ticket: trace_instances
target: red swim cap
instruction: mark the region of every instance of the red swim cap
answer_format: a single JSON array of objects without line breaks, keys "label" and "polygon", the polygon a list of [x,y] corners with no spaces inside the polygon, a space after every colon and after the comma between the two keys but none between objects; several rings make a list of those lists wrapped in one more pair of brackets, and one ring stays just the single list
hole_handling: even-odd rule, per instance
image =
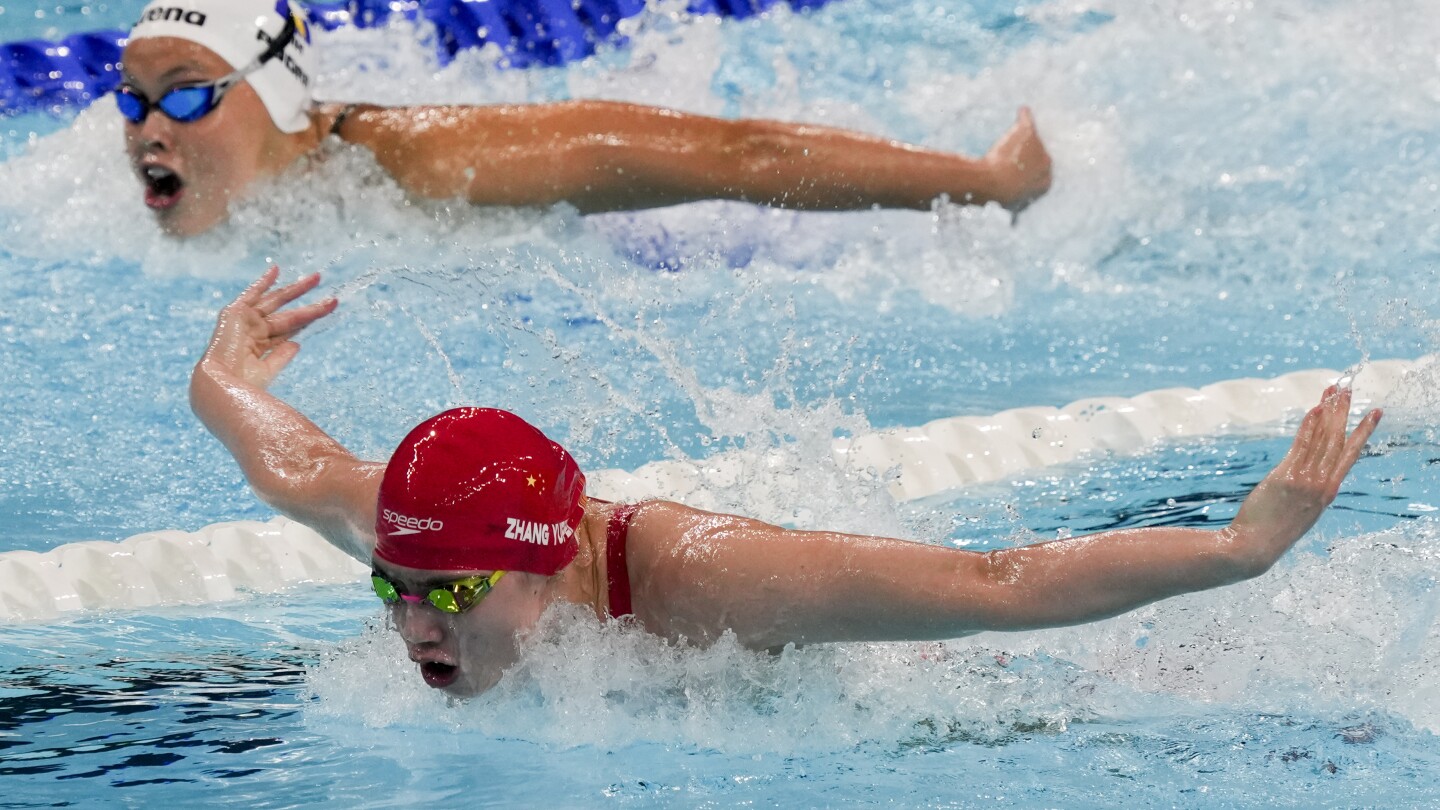
[{"label": "red swim cap", "polygon": [[380,488],[376,522],[375,559],[415,569],[454,571],[516,570],[551,576],[569,563],[577,553],[576,528],[583,516],[584,476],[567,451],[514,413],[488,408],[455,408],[424,421],[407,435],[389,461]]}]

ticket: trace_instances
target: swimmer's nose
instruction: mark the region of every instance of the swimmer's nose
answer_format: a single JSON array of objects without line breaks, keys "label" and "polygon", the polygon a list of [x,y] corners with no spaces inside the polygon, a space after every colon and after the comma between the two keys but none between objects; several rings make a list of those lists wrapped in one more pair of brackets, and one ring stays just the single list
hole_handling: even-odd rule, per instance
[{"label": "swimmer's nose", "polygon": [[443,638],[444,624],[441,613],[425,604],[414,604],[402,602],[392,608],[394,622],[402,638],[407,644],[418,645],[437,643]]},{"label": "swimmer's nose", "polygon": [[153,110],[139,126],[138,137],[144,147],[147,151],[168,151],[171,146],[173,135],[173,122],[166,116],[157,111]]}]

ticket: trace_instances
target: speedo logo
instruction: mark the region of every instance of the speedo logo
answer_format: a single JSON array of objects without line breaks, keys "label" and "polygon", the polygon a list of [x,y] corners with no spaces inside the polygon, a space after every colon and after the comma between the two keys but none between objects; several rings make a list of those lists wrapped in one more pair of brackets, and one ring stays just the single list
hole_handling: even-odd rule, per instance
[{"label": "speedo logo", "polygon": [[149,22],[176,21],[198,26],[206,25],[207,15],[203,12],[176,7],[156,7],[150,9],[143,14],[140,22],[145,23]]},{"label": "speedo logo", "polygon": [[401,536],[416,534],[422,531],[440,531],[444,525],[443,521],[431,518],[418,518],[398,513],[385,508],[382,512],[382,519],[390,523],[396,527],[388,534]]},{"label": "speedo logo", "polygon": [[564,544],[573,534],[573,529],[566,523],[562,522],[551,524],[508,518],[505,538],[544,546]]}]

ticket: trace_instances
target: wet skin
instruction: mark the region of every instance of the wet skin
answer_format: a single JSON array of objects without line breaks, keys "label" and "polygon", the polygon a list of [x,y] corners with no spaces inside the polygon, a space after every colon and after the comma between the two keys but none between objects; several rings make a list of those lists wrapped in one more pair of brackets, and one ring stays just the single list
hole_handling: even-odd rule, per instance
[{"label": "wet skin", "polygon": [[[279,131],[250,85],[243,81],[228,92],[211,112],[193,123],[179,123],[153,108],[142,124],[124,123],[127,156],[143,185],[145,201],[164,230],[174,236],[191,236],[212,228],[226,219],[231,201],[240,198],[254,181],[278,174],[313,146],[314,135],[308,131],[293,135]],[[186,40],[164,37],[134,41],[124,51],[124,83],[153,102],[178,85],[215,81],[233,71],[230,65],[209,49]]]},{"label": "wet skin", "polygon": [[[448,614],[425,602],[402,601],[389,607],[391,621],[406,645],[408,657],[419,665],[420,673],[427,684],[455,697],[467,697],[491,688],[518,658],[520,641],[526,631],[535,625],[551,598],[549,577],[510,571],[477,603],[464,613]],[[471,576],[493,572],[461,571],[439,572],[389,564],[377,560],[374,567],[406,594],[424,595],[435,586]]]},{"label": "wet skin", "polygon": [[[800,210],[860,210],[874,206],[928,210],[939,195],[975,205],[995,201],[1017,212],[1049,188],[1051,164],[1028,109],[1022,108],[1012,129],[980,160],[838,129],[775,121],[718,119],[645,106],[601,101],[575,101],[550,104],[355,109],[336,134],[344,141],[367,149],[404,190],[417,196],[438,199],[461,198],[480,205],[548,205],[564,201],[587,213],[652,208],[710,199],[731,199]],[[153,113],[141,125],[126,124],[127,151],[146,189],[144,198],[166,231],[177,236],[195,235],[224,221],[229,204],[256,180],[275,175],[318,146],[343,108],[326,104],[311,110],[311,127],[294,135],[279,131],[250,86],[242,82],[206,117],[185,125]],[[124,54],[125,83],[152,101],[178,84],[212,81],[232,71],[230,65],[203,46],[171,37],[133,41]]]}]

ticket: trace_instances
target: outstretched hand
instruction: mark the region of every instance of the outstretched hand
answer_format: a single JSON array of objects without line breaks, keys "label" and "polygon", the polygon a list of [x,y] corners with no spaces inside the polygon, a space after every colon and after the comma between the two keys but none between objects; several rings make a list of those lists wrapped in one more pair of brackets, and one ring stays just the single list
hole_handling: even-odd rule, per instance
[{"label": "outstretched hand", "polygon": [[201,365],[226,372],[262,389],[266,387],[298,353],[299,345],[293,338],[310,324],[334,311],[338,302],[333,298],[283,311],[283,307],[316,287],[321,279],[317,272],[277,289],[271,289],[280,274],[278,268],[273,266],[220,312],[214,334],[201,360]]},{"label": "outstretched hand", "polygon": [[1246,499],[1229,530],[1256,556],[1252,561],[1267,568],[1310,529],[1337,495],[1341,484],[1353,466],[1382,416],[1379,409],[1369,411],[1347,436],[1347,423],[1352,397],[1350,389],[1333,385],[1324,392],[1320,403],[1307,413],[1286,456]]},{"label": "outstretched hand", "polygon": [[1028,107],[1020,107],[1013,127],[994,144],[984,157],[984,162],[992,168],[1000,189],[997,199],[1010,211],[1018,213],[1049,190],[1052,178],[1052,166],[1051,159],[1038,134],[1032,114]]}]

